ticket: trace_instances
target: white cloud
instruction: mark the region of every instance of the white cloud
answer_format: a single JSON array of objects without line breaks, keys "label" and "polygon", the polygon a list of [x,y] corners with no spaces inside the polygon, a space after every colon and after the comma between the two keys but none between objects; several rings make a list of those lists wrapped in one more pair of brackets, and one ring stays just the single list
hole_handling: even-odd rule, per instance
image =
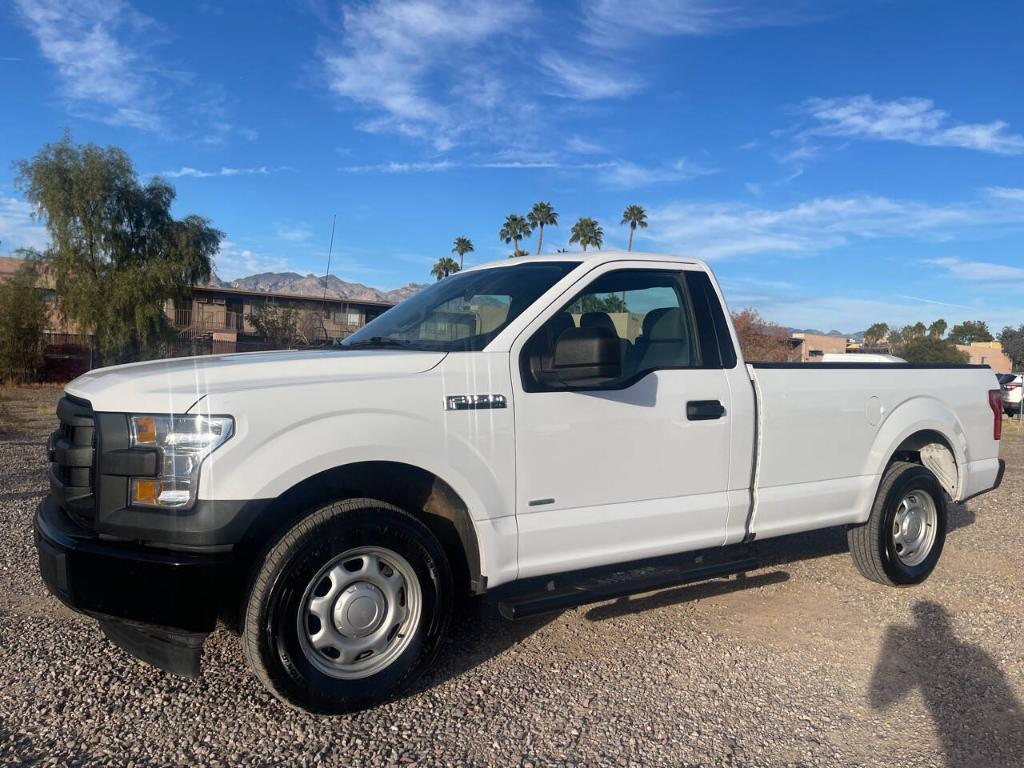
[{"label": "white cloud", "polygon": [[462,162],[445,159],[430,161],[389,161],[371,164],[344,166],[339,169],[349,173],[382,173],[387,174],[440,172],[459,168],[482,170],[550,170],[570,173],[583,171],[594,172],[593,177],[597,182],[607,186],[630,189],[658,184],[687,181],[698,177],[718,173],[716,169],[686,158],[682,158],[673,162],[656,166],[643,166],[631,161],[615,160],[577,163],[560,161],[556,159],[531,161],[502,159]]},{"label": "white cloud", "polygon": [[787,8],[772,7],[752,0],[632,0],[626,8],[620,0],[591,0],[584,5],[583,19],[586,40],[594,45],[609,46],[624,46],[633,42],[636,37],[645,35],[665,37],[684,36],[704,36],[758,27],[792,25],[806,22],[814,17],[808,12],[809,4],[789,2]]},{"label": "white cloud", "polygon": [[716,174],[718,170],[689,159],[683,158],[670,163],[658,166],[642,166],[632,162],[620,160],[602,164],[597,166],[604,169],[597,177],[601,182],[613,187],[634,188],[649,186],[657,184],[687,181],[702,176]]},{"label": "white cloud", "polygon": [[934,204],[875,196],[860,196],[817,198],[785,208],[758,207],[735,203],[679,202],[649,211],[651,225],[646,235],[668,250],[710,259],[757,253],[814,253],[837,247],[858,239],[897,238],[942,241],[965,229],[1024,224],[1024,201],[1003,198],[987,193],[976,200],[945,204]]},{"label": "white cloud", "polygon": [[112,125],[125,126],[146,131],[160,131],[164,122],[155,77],[143,51],[154,37],[155,22],[119,0],[16,0],[15,4],[21,17],[36,39],[44,57],[56,67],[62,83],[62,91],[70,106],[78,112]]},{"label": "white cloud", "polygon": [[218,277],[228,281],[258,273],[288,271],[292,270],[290,262],[284,257],[258,253],[225,239],[221,244],[219,252],[215,258],[215,271]]},{"label": "white cloud", "polygon": [[623,97],[635,92],[643,85],[638,78],[604,68],[581,60],[578,55],[569,57],[553,52],[541,54],[538,64],[549,79],[546,86],[552,95],[587,101]]},{"label": "white cloud", "polygon": [[984,319],[997,328],[1008,323],[1024,309],[1005,304],[993,311],[990,301],[972,306],[927,297],[888,293],[884,285],[877,286],[868,296],[854,292],[843,295],[805,294],[796,286],[786,282],[726,275],[720,277],[725,298],[732,310],[755,307],[765,318],[789,327],[818,329],[824,331],[836,329],[846,333],[862,331],[874,322],[885,322],[895,326],[911,324],[919,321],[930,322],[942,316],[951,324],[968,319]]},{"label": "white cloud", "polygon": [[1024,285],[1024,268],[991,262],[964,260],[953,257],[944,257],[927,260],[927,263],[942,267],[954,278],[973,283],[990,283],[1001,286],[1008,285]]},{"label": "white cloud", "polygon": [[454,162],[446,160],[439,161],[389,161],[373,164],[346,166],[340,169],[346,172],[353,173],[385,173],[390,174],[415,173],[444,171],[456,166]]},{"label": "white cloud", "polygon": [[957,147],[1008,155],[1024,154],[1024,136],[1010,131],[1007,123],[997,120],[987,123],[956,123],[950,120],[948,113],[935,107],[933,100],[922,98],[906,98],[880,102],[867,94],[849,97],[812,99],[804,103],[798,110],[818,122],[804,134],[857,138],[872,140],[899,141],[917,145]]},{"label": "white cloud", "polygon": [[30,203],[16,198],[0,196],[0,240],[4,252],[11,252],[19,248],[33,248],[41,250],[49,245],[49,235],[43,223],[34,217],[34,208]]},{"label": "white cloud", "polygon": [[1024,202],[1024,188],[1000,187],[990,187],[985,190],[994,197],[1006,200]]},{"label": "white cloud", "polygon": [[265,175],[270,172],[266,166],[250,167],[236,168],[238,167],[223,167],[217,170],[202,170],[186,166],[176,170],[162,172],[160,175],[169,178],[197,178],[226,177],[244,175]]},{"label": "white cloud", "polygon": [[604,154],[608,151],[605,146],[598,142],[587,139],[578,135],[572,135],[566,142],[565,148],[568,152],[576,154]]},{"label": "white cloud", "polygon": [[307,224],[289,224],[277,221],[274,225],[274,235],[279,239],[294,243],[299,243],[309,241],[313,234],[312,230]]},{"label": "white cloud", "polygon": [[49,236],[43,224],[33,216],[34,208],[30,203],[17,198],[0,195],[0,247],[3,253],[10,253],[19,248],[34,248],[41,251],[49,245]]},{"label": "white cloud", "polygon": [[[528,3],[497,0],[458,0],[454,3],[443,3],[438,0],[380,0],[374,3],[343,6],[344,34],[340,46],[325,47],[321,56],[332,92],[372,110],[376,115],[364,127],[370,130],[386,130],[428,140],[443,150],[451,146],[466,124],[459,117],[476,109],[501,90],[490,80],[499,79],[496,73],[480,66],[479,48],[522,24],[531,13]],[[474,82],[472,103],[468,109],[454,102],[448,90],[463,87]],[[476,77],[470,81],[460,78],[466,68],[475,68]]]}]

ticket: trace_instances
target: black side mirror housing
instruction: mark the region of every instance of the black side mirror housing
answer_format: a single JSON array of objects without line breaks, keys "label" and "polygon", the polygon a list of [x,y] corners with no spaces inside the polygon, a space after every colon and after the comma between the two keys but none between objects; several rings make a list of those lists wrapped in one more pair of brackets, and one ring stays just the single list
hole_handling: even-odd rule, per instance
[{"label": "black side mirror housing", "polygon": [[553,372],[557,380],[565,384],[581,385],[596,384],[621,377],[622,372],[621,345],[618,336],[608,328],[596,327],[566,329],[557,339],[553,359]]}]

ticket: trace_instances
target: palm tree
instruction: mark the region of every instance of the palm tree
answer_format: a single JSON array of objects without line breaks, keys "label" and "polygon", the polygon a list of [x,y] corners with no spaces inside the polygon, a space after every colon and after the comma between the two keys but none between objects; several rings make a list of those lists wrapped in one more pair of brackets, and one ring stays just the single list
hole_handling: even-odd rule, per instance
[{"label": "palm tree", "polygon": [[625,208],[622,219],[621,224],[629,224],[630,228],[627,251],[631,251],[632,244],[634,233],[637,228],[647,228],[647,218],[645,209],[641,206],[637,204],[631,204]]},{"label": "palm tree", "polygon": [[509,214],[507,217],[503,226],[499,233],[499,238],[503,240],[506,244],[510,243],[514,243],[514,256],[519,256],[523,254],[519,249],[519,241],[529,237],[532,231],[530,224],[525,217],[516,214]]},{"label": "palm tree", "polygon": [[475,251],[472,242],[467,238],[462,236],[454,238],[452,252],[457,254],[459,257],[459,266],[460,270],[463,268],[464,256],[467,253]]},{"label": "palm tree", "polygon": [[444,278],[459,271],[461,266],[450,257],[445,256],[440,258],[433,266],[430,273],[439,281]]},{"label": "palm tree", "polygon": [[588,246],[594,246],[599,250],[603,242],[603,229],[595,219],[587,217],[581,217],[573,226],[571,232],[570,243],[579,243],[585,253]]},{"label": "palm tree", "polygon": [[558,215],[549,202],[536,202],[527,217],[530,224],[534,229],[538,231],[538,244],[537,255],[541,253],[544,229],[545,225],[557,226],[558,222]]}]

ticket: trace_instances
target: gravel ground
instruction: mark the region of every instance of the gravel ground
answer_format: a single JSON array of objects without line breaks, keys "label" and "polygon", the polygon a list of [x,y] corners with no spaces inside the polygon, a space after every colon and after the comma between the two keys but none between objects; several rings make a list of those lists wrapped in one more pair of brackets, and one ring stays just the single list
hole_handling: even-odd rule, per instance
[{"label": "gravel ground", "polygon": [[0,762],[9,763],[76,764],[372,764],[844,766],[1024,766],[1024,529],[1024,429],[1006,422],[1002,451],[1009,467],[1001,490],[952,509],[952,529],[938,570],[924,586],[903,590],[887,589],[862,579],[851,564],[842,531],[832,530],[761,544],[764,567],[748,576],[671,589],[514,624],[504,622],[488,599],[476,600],[459,619],[436,667],[409,698],[353,716],[321,719],[286,708],[261,689],[240,658],[237,638],[218,630],[206,645],[203,676],[195,681],[173,678],[136,661],[106,642],[94,623],[69,611],[47,595],[38,575],[30,519],[45,487],[43,438],[53,427],[57,389],[0,390],[0,614]]}]

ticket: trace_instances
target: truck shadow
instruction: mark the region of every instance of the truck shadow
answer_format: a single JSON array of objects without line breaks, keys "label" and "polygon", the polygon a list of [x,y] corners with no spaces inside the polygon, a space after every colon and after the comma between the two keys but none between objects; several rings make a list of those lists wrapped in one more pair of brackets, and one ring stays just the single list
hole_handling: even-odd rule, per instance
[{"label": "truck shadow", "polygon": [[459,677],[480,665],[502,654],[559,617],[559,612],[513,621],[506,620],[498,613],[498,599],[491,595],[466,599],[456,612],[437,660],[433,666],[417,683],[414,690],[418,692]]},{"label": "truck shadow", "polygon": [[[762,565],[768,566],[788,564],[795,561],[812,559],[849,552],[845,525],[756,542]],[[976,514],[964,504],[950,504],[947,509],[948,519],[947,535],[955,535],[956,531],[968,527],[976,522]]]},{"label": "truck shadow", "polygon": [[[979,646],[959,640],[954,633],[950,615],[943,606],[932,601],[919,601],[913,607],[914,624],[892,625],[887,630],[871,681],[868,700],[873,709],[884,711],[916,691],[920,692],[934,724],[950,768],[965,768],[977,766],[1019,765],[1024,753],[1024,711],[996,660]],[[909,723],[896,728],[909,731]]]},{"label": "truck shadow", "polygon": [[[678,586],[598,604],[586,611],[585,616],[589,621],[601,621],[673,605],[786,582],[791,576],[780,567],[793,562],[848,553],[846,527],[842,526],[761,541],[756,544],[762,568],[749,574]],[[415,690],[423,690],[457,677],[502,654],[560,616],[556,613],[513,621],[505,620],[498,612],[498,595],[467,599],[456,614],[436,664],[421,680]],[[975,522],[975,514],[963,505],[949,505],[949,529],[952,533]]]},{"label": "truck shadow", "polygon": [[[468,599],[456,614],[436,663],[415,687],[418,692],[458,677],[510,649],[561,616],[562,611],[513,621],[505,620],[498,611],[498,598],[493,596]],[[662,589],[658,591],[599,604],[585,613],[587,620],[598,621],[703,599],[784,582],[790,578],[787,572],[774,571],[750,576],[739,576]]]},{"label": "truck shadow", "polygon": [[787,582],[790,577],[786,571],[772,571],[753,575],[741,574],[731,577],[666,589],[640,596],[627,596],[608,603],[600,604],[588,610],[585,615],[589,621],[601,621],[664,607],[721,596],[732,593]]}]

